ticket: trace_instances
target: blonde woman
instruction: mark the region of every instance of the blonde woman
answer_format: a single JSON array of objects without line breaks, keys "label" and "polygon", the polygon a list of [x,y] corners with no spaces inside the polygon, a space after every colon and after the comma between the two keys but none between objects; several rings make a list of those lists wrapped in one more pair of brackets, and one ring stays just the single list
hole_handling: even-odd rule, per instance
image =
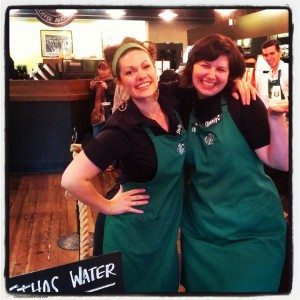
[{"label": "blonde woman", "polygon": [[[185,154],[185,144],[186,134],[179,118],[170,105],[169,99],[165,96],[159,95],[156,71],[154,66],[155,50],[152,46],[145,46],[139,42],[125,42],[117,47],[106,49],[105,58],[110,63],[112,72],[118,82],[130,97],[127,101],[117,108],[93,143],[90,143],[72,162],[65,171],[62,178],[62,185],[75,196],[83,202],[106,215],[104,238],[104,253],[110,253],[114,251],[122,251],[122,256],[124,287],[124,292],[177,292],[179,284],[179,278],[176,242],[182,207],[183,189],[183,166]],[[115,160],[119,160],[120,172],[120,180],[122,191],[109,200],[100,195],[89,181],[98,174],[100,170],[104,170]]]}]

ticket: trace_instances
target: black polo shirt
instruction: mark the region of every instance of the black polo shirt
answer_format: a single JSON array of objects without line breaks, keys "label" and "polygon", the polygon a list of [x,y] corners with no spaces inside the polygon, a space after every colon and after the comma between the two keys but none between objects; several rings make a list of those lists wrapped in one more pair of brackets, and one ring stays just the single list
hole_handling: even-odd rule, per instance
[{"label": "black polo shirt", "polygon": [[179,124],[179,120],[173,107],[174,102],[169,94],[161,93],[158,100],[162,109],[169,118],[169,132],[167,132],[159,126],[157,122],[144,116],[139,110],[132,100],[128,100],[128,105],[125,111],[116,110],[108,120],[100,133],[93,142],[89,143],[84,149],[85,153],[90,160],[102,170],[105,170],[113,161],[118,161],[120,169],[120,184],[132,181],[142,182],[146,182],[154,178],[157,170],[157,159],[154,145],[144,129],[142,125],[149,125],[155,135],[166,134],[177,135],[176,131]]},{"label": "black polo shirt", "polygon": [[[162,109],[169,118],[169,132],[165,132],[154,120],[145,117],[138,109],[132,100],[128,102],[128,106],[125,112],[116,110],[106,123],[101,133],[97,136],[96,141],[90,143],[84,149],[85,153],[90,160],[102,170],[104,170],[112,163],[117,160],[119,161],[120,171],[120,184],[132,181],[143,182],[147,182],[154,178],[157,168],[157,160],[155,150],[151,140],[143,128],[143,124],[149,125],[155,135],[162,134],[168,134],[175,135],[179,122],[175,112],[178,111],[185,127],[187,127],[191,110],[195,105],[196,115],[201,121],[209,120],[220,112],[221,104],[219,95],[208,99],[199,100],[196,90],[193,88],[187,90],[179,88],[176,82],[169,84],[161,84],[159,88],[160,92],[159,101]],[[251,101],[250,105],[244,105],[227,94],[228,107],[230,113],[238,128],[248,143],[250,147],[254,150],[269,144],[270,140],[269,126],[267,116],[267,112],[265,107],[261,100]]]},{"label": "black polo shirt", "polygon": [[[270,132],[267,109],[261,99],[254,100],[250,102],[250,105],[243,105],[241,101],[234,99],[230,94],[225,92],[224,96],[227,102],[229,112],[237,127],[244,137],[251,149],[254,150],[270,144]],[[187,127],[191,110],[195,106],[195,117],[202,123],[210,120],[220,113],[221,115],[221,93],[214,96],[203,99],[199,98],[195,89],[193,88],[186,90],[181,90],[177,87],[177,94],[181,98],[177,108],[185,126]]]}]

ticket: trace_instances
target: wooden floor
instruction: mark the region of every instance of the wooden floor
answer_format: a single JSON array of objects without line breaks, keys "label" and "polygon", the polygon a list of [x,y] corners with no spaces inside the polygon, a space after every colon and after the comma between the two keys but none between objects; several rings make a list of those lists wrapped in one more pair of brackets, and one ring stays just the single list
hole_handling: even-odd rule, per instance
[{"label": "wooden floor", "polygon": [[[68,199],[65,196],[65,192],[60,186],[61,174],[41,174],[37,175],[17,175],[9,177],[8,235],[9,239],[8,250],[8,260],[7,264],[9,272],[8,276],[11,277],[62,265],[70,263],[79,260],[79,250],[67,250],[62,248],[57,245],[58,241],[65,237],[78,232],[78,212],[77,203],[74,198]],[[116,171],[100,173],[98,178],[94,182],[99,191],[104,195],[113,185],[115,181]],[[89,229],[90,233],[94,231],[94,224],[97,213],[88,209]],[[88,250],[92,254],[92,247]]]},{"label": "wooden floor", "polygon": [[[74,262],[79,260],[79,250],[67,250],[59,247],[57,243],[63,238],[78,233],[78,206],[76,200],[66,198],[64,189],[60,187],[61,174],[42,174],[38,175],[17,175],[9,177],[8,236],[9,240],[8,245],[8,261],[6,262],[8,271],[8,276],[12,277],[50,268]],[[285,292],[290,291],[292,276],[292,264],[291,235],[289,233],[287,257],[288,262],[285,267],[281,288],[281,292]],[[100,173],[98,177],[94,182],[97,189],[104,195],[114,184],[117,173],[116,171]],[[88,209],[89,229],[90,232],[94,232],[94,223],[96,219],[97,213]],[[180,246],[178,241],[178,250],[180,259]],[[181,285],[180,292],[184,292],[184,288]],[[90,248],[88,253],[92,254],[92,248]]]}]

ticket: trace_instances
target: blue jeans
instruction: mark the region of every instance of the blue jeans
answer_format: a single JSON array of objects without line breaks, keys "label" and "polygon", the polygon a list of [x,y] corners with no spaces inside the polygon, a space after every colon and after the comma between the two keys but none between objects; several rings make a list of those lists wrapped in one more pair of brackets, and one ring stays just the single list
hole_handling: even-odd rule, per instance
[{"label": "blue jeans", "polygon": [[100,132],[104,124],[105,123],[101,123],[97,125],[93,125],[92,127],[93,131],[93,137],[95,138]]}]

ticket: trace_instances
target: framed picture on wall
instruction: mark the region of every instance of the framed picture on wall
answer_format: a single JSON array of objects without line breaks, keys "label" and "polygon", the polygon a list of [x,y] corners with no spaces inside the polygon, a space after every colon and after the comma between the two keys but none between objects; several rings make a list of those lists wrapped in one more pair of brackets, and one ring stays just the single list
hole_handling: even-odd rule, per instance
[{"label": "framed picture on wall", "polygon": [[68,30],[42,30],[40,31],[41,39],[41,47],[42,57],[49,57],[62,55],[63,56],[68,56],[72,54],[73,50],[72,31]]}]

